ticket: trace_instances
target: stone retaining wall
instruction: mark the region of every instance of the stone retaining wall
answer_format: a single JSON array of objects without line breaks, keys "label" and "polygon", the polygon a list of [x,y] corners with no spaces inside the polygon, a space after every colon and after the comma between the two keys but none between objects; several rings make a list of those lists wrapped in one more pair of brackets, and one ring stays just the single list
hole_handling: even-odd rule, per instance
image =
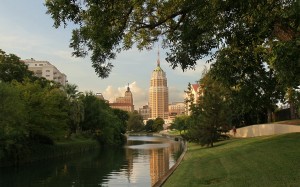
[{"label": "stone retaining wall", "polygon": [[[258,125],[255,125],[239,128],[237,130],[235,137],[251,137],[260,136],[271,135],[289,133],[296,132],[300,132],[300,126],[293,125],[277,124],[262,124]],[[230,134],[230,135],[234,135],[231,129]]]}]

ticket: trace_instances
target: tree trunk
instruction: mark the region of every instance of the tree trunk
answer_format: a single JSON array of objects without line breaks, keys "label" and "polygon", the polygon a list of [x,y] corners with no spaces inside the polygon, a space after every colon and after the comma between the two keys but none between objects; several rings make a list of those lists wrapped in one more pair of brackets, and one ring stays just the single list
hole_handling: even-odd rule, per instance
[{"label": "tree trunk", "polygon": [[288,102],[290,106],[290,115],[291,119],[296,119],[295,108],[294,96],[294,92],[293,88],[288,88],[287,92]]},{"label": "tree trunk", "polygon": [[272,115],[272,111],[269,107],[267,111],[268,119],[268,123],[269,123],[273,122]]}]

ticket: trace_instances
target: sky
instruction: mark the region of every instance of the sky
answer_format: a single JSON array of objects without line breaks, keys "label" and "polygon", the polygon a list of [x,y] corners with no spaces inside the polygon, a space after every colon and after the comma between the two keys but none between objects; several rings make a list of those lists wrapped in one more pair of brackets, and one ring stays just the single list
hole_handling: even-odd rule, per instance
[{"label": "sky", "polygon": [[[155,69],[158,56],[158,48],[159,44],[153,47],[153,50],[144,50],[140,51],[136,48],[120,52],[115,59],[111,61],[114,66],[109,77],[105,79],[99,78],[92,67],[91,62],[89,58],[76,58],[71,55],[72,49],[68,47],[71,38],[72,26],[62,27],[55,29],[53,26],[53,21],[50,15],[46,14],[47,9],[44,5],[44,0],[1,0],[0,11],[0,48],[8,54],[14,54],[18,56],[23,60],[32,58],[36,60],[48,61],[56,67],[63,73],[67,75],[67,79],[70,84],[76,84],[80,92],[90,91],[103,94],[104,98],[112,102],[118,97],[124,96],[128,83],[133,95],[134,104],[136,110],[144,105],[148,104],[148,94],[150,85],[151,73]],[[176,102],[183,102],[184,98],[184,90],[186,90],[188,83],[193,83],[200,79],[203,68],[208,65],[204,61],[199,61],[195,70],[188,70],[184,72],[179,68],[174,70],[170,66],[166,61],[166,51],[160,48],[160,60],[162,69],[166,72],[169,92],[169,103]]]}]

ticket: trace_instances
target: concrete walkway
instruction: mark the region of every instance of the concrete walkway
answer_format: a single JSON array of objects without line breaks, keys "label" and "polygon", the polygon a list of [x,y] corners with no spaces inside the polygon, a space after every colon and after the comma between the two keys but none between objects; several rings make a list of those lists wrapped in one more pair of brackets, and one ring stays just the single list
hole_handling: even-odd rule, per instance
[{"label": "concrete walkway", "polygon": [[[258,125],[255,125],[239,128],[237,130],[235,137],[244,137],[242,138],[251,137],[261,136],[270,135],[280,134],[296,132],[300,132],[300,126],[283,124],[262,124]],[[230,132],[230,135],[234,135],[232,129]]]}]

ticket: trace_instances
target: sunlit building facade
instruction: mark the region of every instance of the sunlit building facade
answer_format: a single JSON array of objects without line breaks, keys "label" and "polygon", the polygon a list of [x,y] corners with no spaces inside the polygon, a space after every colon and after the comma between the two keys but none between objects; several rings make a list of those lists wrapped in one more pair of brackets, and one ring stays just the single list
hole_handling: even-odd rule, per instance
[{"label": "sunlit building facade", "polygon": [[115,99],[117,100],[113,103],[110,103],[110,107],[113,108],[115,108],[123,110],[129,112],[133,112],[134,110],[133,99],[132,92],[130,91],[129,84],[125,93],[125,96],[123,97],[119,97]]},{"label": "sunlit building facade", "polygon": [[168,119],[168,91],[166,74],[162,69],[160,66],[160,61],[158,56],[157,65],[157,67],[153,70],[151,78],[149,93],[149,98],[150,118],[155,120],[158,116],[159,117],[163,119]]},{"label": "sunlit building facade", "polygon": [[67,82],[67,76],[63,73],[59,71],[56,67],[49,62],[47,61],[38,61],[31,58],[32,59],[21,60],[27,65],[28,69],[28,70],[33,71],[34,75],[38,77],[43,77],[47,79],[48,80],[57,82],[64,86]]}]

